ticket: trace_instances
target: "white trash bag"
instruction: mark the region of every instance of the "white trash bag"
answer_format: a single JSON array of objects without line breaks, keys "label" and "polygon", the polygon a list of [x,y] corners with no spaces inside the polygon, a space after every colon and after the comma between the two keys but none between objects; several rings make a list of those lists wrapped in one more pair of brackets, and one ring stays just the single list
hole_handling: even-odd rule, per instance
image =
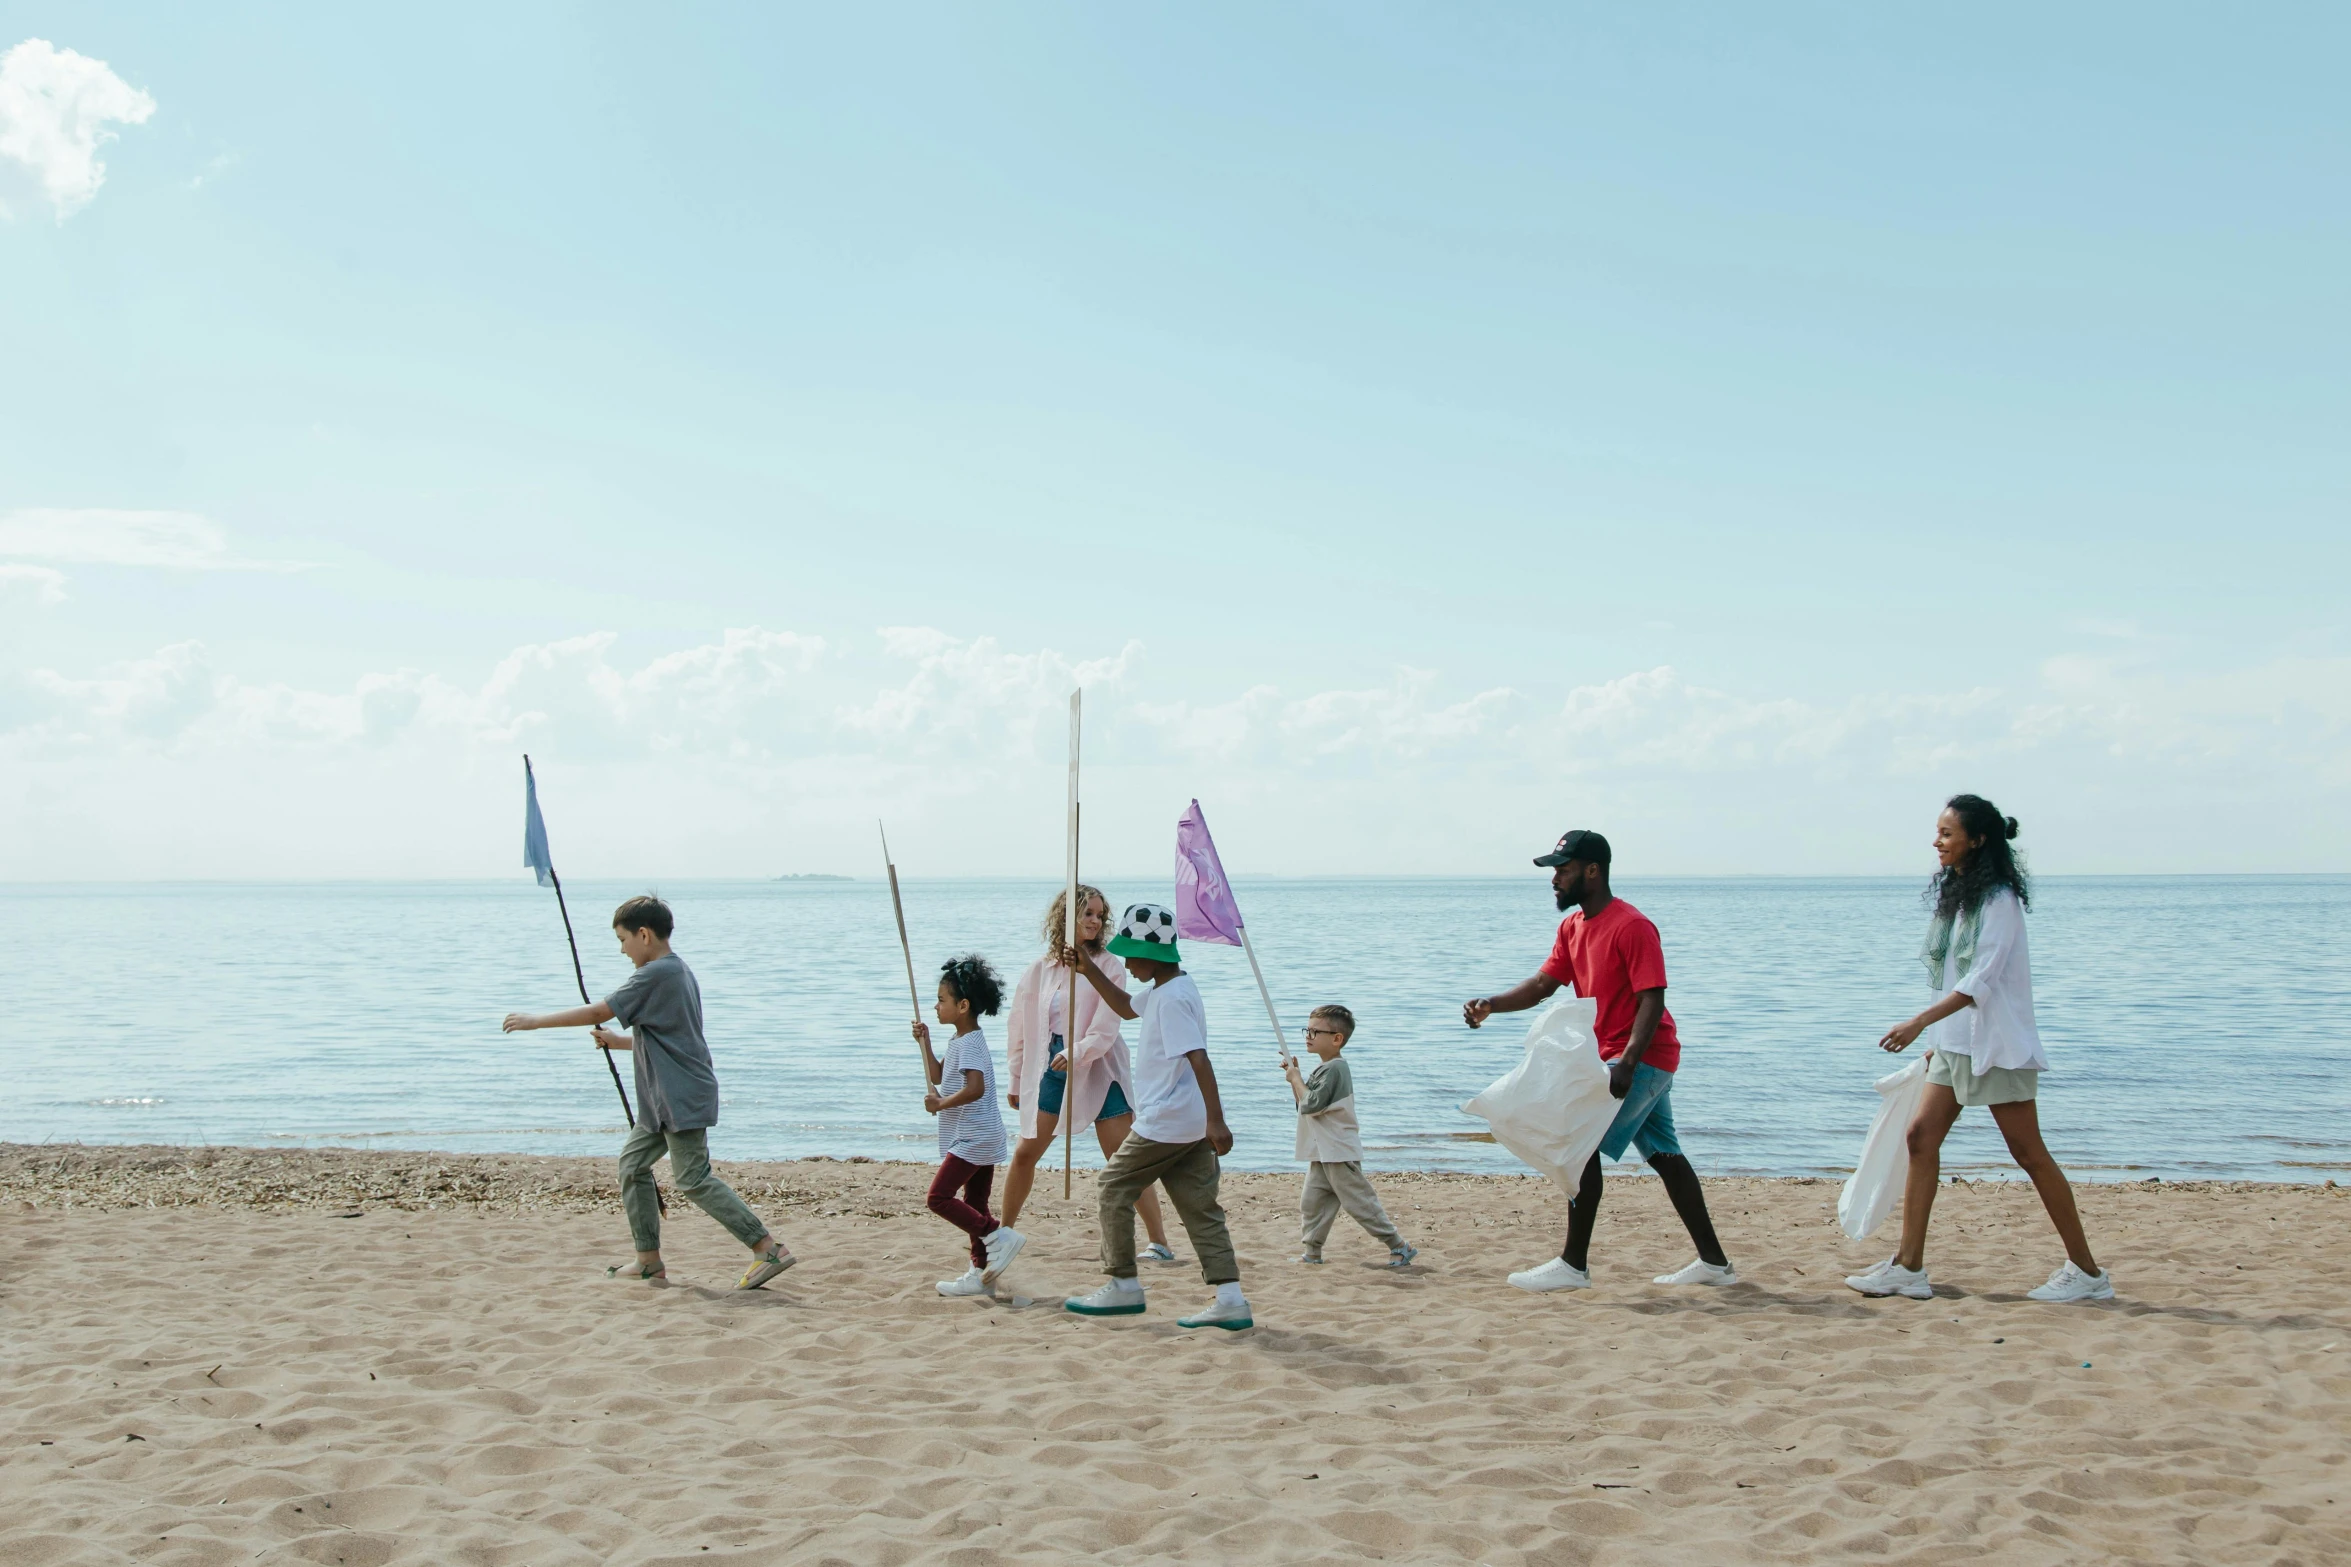
[{"label": "white trash bag", "polygon": [[1847,1236],[1858,1241],[1873,1233],[1893,1211],[1906,1185],[1908,1165],[1907,1130],[1923,1097],[1927,1059],[1923,1056],[1875,1082],[1882,1103],[1869,1130],[1856,1168],[1842,1188],[1837,1208],[1839,1224]]},{"label": "white trash bag", "polygon": [[1513,1069],[1463,1106],[1465,1113],[1487,1120],[1498,1143],[1540,1173],[1549,1177],[1572,1199],[1579,1189],[1582,1173],[1620,1107],[1609,1091],[1609,1071],[1598,1055],[1594,1035],[1595,1003],[1591,998],[1564,998],[1537,1016],[1527,1032],[1523,1057]]}]

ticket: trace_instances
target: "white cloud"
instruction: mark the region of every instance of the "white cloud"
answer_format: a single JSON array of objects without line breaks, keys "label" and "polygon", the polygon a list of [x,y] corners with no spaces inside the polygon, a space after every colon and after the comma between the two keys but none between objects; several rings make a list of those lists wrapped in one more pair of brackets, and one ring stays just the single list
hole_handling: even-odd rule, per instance
[{"label": "white cloud", "polygon": [[0,556],[75,564],[99,564],[188,569],[252,569],[263,564],[232,559],[222,529],[201,515],[172,511],[40,508],[23,508],[0,513]]},{"label": "white cloud", "polygon": [[22,564],[0,563],[0,601],[16,598],[46,604],[62,602],[65,598],[63,574],[51,568]]},{"label": "white cloud", "polygon": [[1257,685],[1217,702],[1173,694],[1139,642],[1093,658],[898,627],[851,648],[793,632],[739,628],[696,646],[630,659],[608,631],[517,648],[468,681],[409,669],[372,673],[339,688],[240,679],[188,642],[82,676],[44,669],[0,679],[0,812],[24,827],[0,847],[0,877],[99,874],[141,833],[135,875],[493,874],[511,858],[514,753],[530,749],[563,808],[571,867],[681,875],[861,869],[876,813],[926,874],[989,874],[1057,867],[1062,729],[1070,686],[1087,688],[1088,834],[1100,865],[1157,867],[1175,809],[1198,794],[1251,870],[1508,870],[1571,820],[1604,826],[1650,870],[1856,870],[1907,864],[1943,794],[1981,788],[2034,824],[2034,848],[2072,866],[2140,867],[2154,824],[2232,802],[2240,829],[2203,847],[2244,864],[2320,867],[2351,858],[2340,793],[2351,780],[2351,660],[2296,659],[2178,678],[2145,664],[2053,659],[2030,690],[1855,695],[1827,702],[1723,692],[1655,667],[1544,698],[1508,687],[1452,692],[1435,672],[1401,669],[1385,684],[1293,693]]},{"label": "white cloud", "polygon": [[110,124],[141,124],[157,109],[152,97],[122,81],[106,64],[31,37],[0,55],[0,217],[14,216],[16,208],[46,200],[60,223],[93,200],[106,175],[98,155],[101,145],[116,138]]}]

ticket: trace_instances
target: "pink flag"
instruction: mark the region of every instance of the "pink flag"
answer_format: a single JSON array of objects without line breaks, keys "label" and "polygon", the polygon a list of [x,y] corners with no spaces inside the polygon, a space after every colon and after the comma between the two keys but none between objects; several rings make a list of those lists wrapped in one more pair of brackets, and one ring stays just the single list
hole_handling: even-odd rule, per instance
[{"label": "pink flag", "polygon": [[1241,946],[1243,922],[1197,799],[1179,820],[1175,871],[1177,936],[1181,939]]}]

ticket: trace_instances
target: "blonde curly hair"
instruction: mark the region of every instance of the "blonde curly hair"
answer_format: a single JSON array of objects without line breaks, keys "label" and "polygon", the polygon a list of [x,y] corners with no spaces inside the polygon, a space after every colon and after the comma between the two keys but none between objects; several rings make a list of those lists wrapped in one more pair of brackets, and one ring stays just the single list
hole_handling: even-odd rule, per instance
[{"label": "blonde curly hair", "polygon": [[[1065,936],[1067,921],[1067,892],[1057,892],[1048,909],[1043,924],[1048,959],[1056,965],[1066,965],[1070,958]],[[1086,909],[1093,900],[1099,900],[1103,903],[1105,935],[1109,925],[1110,907],[1108,898],[1097,888],[1081,883],[1078,888],[1081,910]],[[1098,955],[1103,951],[1104,939],[1099,937],[1083,946],[1089,955]]]}]

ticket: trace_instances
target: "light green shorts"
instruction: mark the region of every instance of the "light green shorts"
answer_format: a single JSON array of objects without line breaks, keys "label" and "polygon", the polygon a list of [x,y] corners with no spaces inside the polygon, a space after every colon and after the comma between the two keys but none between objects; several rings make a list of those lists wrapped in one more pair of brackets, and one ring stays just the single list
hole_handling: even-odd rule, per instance
[{"label": "light green shorts", "polygon": [[1992,1067],[1979,1072],[1968,1055],[1938,1050],[1930,1056],[1925,1081],[1950,1088],[1961,1107],[1982,1107],[2037,1100],[2038,1069]]}]

